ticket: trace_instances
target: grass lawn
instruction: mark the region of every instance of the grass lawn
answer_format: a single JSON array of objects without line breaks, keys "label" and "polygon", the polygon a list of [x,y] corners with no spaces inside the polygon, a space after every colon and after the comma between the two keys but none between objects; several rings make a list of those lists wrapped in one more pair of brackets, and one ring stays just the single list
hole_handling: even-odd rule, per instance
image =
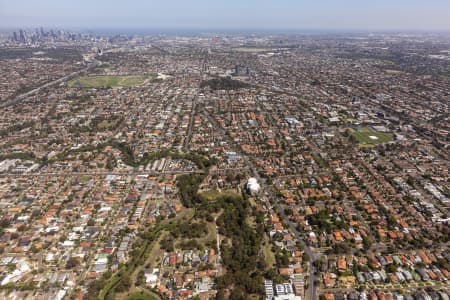
[{"label": "grass lawn", "polygon": [[268,237],[264,234],[264,240],[265,244],[263,248],[264,255],[266,264],[267,270],[272,269],[276,262],[275,255],[272,251],[272,244]]},{"label": "grass lawn", "polygon": [[90,176],[83,175],[85,176],[81,176],[80,179],[80,183],[85,183],[89,181],[91,179]]},{"label": "grass lawn", "polygon": [[248,225],[254,229],[256,228],[256,218],[254,216],[250,216],[246,218],[246,221],[247,225]]},{"label": "grass lawn", "polygon": [[118,120],[112,121],[103,120],[101,123],[99,123],[97,127],[100,129],[104,130],[108,130],[116,125],[117,121]]},{"label": "grass lawn", "polygon": [[149,251],[145,253],[145,257],[146,261],[145,260],[145,265],[149,264],[153,267],[157,266],[159,262],[159,260],[163,254],[164,250],[161,250],[160,243],[167,235],[168,234],[166,231],[162,232],[158,239],[153,244],[150,251]]},{"label": "grass lawn", "polygon": [[253,197],[249,197],[248,199],[250,204],[252,207],[256,207],[257,205],[257,204],[254,198]]},{"label": "grass lawn", "polygon": [[156,298],[151,295],[148,294],[144,292],[135,292],[128,294],[128,295],[126,299],[129,300],[156,300]]},{"label": "grass lawn", "polygon": [[226,190],[222,191],[214,190],[210,190],[200,193],[200,196],[205,198],[208,201],[213,201],[217,199],[218,197],[223,196],[234,196],[239,195],[236,191],[232,190]]},{"label": "grass lawn", "polygon": [[268,52],[272,51],[272,49],[270,48],[260,48],[242,47],[237,47],[239,48],[234,48],[231,50],[239,52],[253,53]]},{"label": "grass lawn", "polygon": [[385,72],[386,74],[393,75],[403,74],[405,72],[398,70],[390,69],[386,69]]},{"label": "grass lawn", "polygon": [[217,234],[216,230],[216,226],[214,222],[207,222],[206,224],[208,228],[208,234],[204,237],[197,239],[198,243],[206,247],[206,243],[217,240],[216,239]]},{"label": "grass lawn", "polygon": [[216,199],[220,194],[221,193],[217,190],[210,190],[206,191],[199,194],[206,199],[208,201],[212,201]]},{"label": "grass lawn", "polygon": [[214,222],[206,222],[207,229],[207,233],[205,236],[198,238],[194,238],[190,239],[182,237],[180,237],[174,241],[175,247],[178,250],[188,250],[180,245],[182,244],[180,243],[185,243],[191,241],[189,240],[194,240],[205,249],[209,249],[206,245],[212,242],[215,242],[216,240],[217,235],[216,226]]},{"label": "grass lawn", "polygon": [[82,76],[72,80],[68,83],[68,87],[92,88],[101,87],[112,87],[123,86],[125,87],[139,85],[143,83],[148,78],[145,76],[134,75],[128,76],[111,76]]},{"label": "grass lawn", "polygon": [[391,133],[384,133],[371,130],[373,129],[365,128],[361,128],[351,134],[353,139],[354,139],[358,142],[360,146],[373,146],[375,145],[389,142],[393,140],[393,137]]}]

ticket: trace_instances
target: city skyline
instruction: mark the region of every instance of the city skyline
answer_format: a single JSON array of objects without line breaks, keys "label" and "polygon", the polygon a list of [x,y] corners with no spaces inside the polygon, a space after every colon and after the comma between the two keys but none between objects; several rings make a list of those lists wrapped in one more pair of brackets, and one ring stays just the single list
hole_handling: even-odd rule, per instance
[{"label": "city skyline", "polygon": [[163,30],[275,30],[281,31],[304,30],[372,30],[381,31],[385,30],[414,31],[450,31],[450,2],[441,0],[423,1],[407,1],[401,0],[394,3],[384,0],[373,3],[350,0],[338,3],[328,0],[312,3],[288,0],[276,1],[262,0],[234,1],[210,1],[200,0],[186,1],[174,0],[162,2],[135,0],[132,4],[105,0],[90,2],[84,0],[70,3],[51,0],[40,1],[40,5],[36,7],[31,1],[22,0],[12,2],[0,1],[0,28],[27,28],[40,26],[81,29]]}]

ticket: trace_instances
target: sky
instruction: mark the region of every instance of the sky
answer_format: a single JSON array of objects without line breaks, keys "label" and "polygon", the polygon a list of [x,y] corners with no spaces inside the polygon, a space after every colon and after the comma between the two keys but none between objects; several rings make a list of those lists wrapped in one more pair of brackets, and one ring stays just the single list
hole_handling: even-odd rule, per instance
[{"label": "sky", "polygon": [[146,29],[150,30],[161,29],[201,29],[210,30],[219,29],[242,30],[246,29],[265,30],[405,30],[436,31],[450,31],[450,0],[0,0],[0,28],[25,28],[41,26],[56,28],[79,29]]}]

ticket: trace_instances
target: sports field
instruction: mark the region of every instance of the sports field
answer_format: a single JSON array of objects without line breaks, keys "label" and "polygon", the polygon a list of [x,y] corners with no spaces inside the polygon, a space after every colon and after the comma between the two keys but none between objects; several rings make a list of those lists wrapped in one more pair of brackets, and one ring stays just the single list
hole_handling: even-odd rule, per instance
[{"label": "sports field", "polygon": [[268,52],[272,51],[272,49],[270,48],[261,48],[243,47],[239,47],[237,48],[233,48],[232,50],[239,52],[255,53]]},{"label": "sports field", "polygon": [[72,80],[68,83],[68,87],[92,88],[101,87],[118,87],[120,86],[125,87],[139,85],[143,83],[148,78],[145,76],[136,75],[124,76],[117,76],[103,75],[101,76],[82,76]]},{"label": "sports field", "polygon": [[360,128],[352,133],[352,138],[358,142],[360,146],[370,146],[389,142],[393,140],[393,137],[391,133],[387,133],[379,132],[373,130],[369,128]]}]

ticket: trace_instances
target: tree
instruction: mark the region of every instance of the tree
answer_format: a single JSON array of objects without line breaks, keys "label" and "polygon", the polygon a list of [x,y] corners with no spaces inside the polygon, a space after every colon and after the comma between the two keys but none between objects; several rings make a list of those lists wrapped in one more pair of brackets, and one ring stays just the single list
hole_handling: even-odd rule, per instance
[{"label": "tree", "polygon": [[285,215],[290,216],[293,214],[293,210],[290,208],[285,208],[284,211]]},{"label": "tree", "polygon": [[68,269],[72,269],[78,266],[79,265],[79,261],[78,258],[72,257],[71,258],[70,257],[66,263],[66,268]]},{"label": "tree", "polygon": [[392,273],[397,272],[398,267],[395,265],[391,264],[386,267],[386,271],[389,273]]},{"label": "tree", "polygon": [[303,261],[309,261],[310,257],[309,256],[305,251],[303,254]]},{"label": "tree", "polygon": [[214,78],[214,79],[202,81],[200,85],[201,88],[205,88],[208,87],[212,89],[213,90],[231,90],[250,87],[249,86],[249,84],[236,80],[235,80],[228,78]]},{"label": "tree", "polygon": [[370,247],[371,247],[373,243],[373,239],[371,237],[367,236],[363,236],[362,238],[363,240],[363,244],[365,248],[366,249],[370,249]]},{"label": "tree", "polygon": [[115,289],[118,292],[123,292],[128,290],[131,286],[131,279],[129,275],[127,274],[120,279],[120,280]]},{"label": "tree", "polygon": [[8,228],[10,225],[10,221],[6,219],[2,219],[1,221],[0,219],[0,228],[3,229]]},{"label": "tree", "polygon": [[180,192],[181,200],[182,204],[186,207],[192,207],[196,203],[201,201],[197,194],[198,189],[200,185],[204,178],[204,175],[196,174],[188,174],[186,175],[182,175],[177,177],[177,186]]},{"label": "tree", "polygon": [[231,293],[230,298],[230,299],[241,300],[245,300],[246,298],[246,294],[244,288],[240,286],[235,286]]}]

